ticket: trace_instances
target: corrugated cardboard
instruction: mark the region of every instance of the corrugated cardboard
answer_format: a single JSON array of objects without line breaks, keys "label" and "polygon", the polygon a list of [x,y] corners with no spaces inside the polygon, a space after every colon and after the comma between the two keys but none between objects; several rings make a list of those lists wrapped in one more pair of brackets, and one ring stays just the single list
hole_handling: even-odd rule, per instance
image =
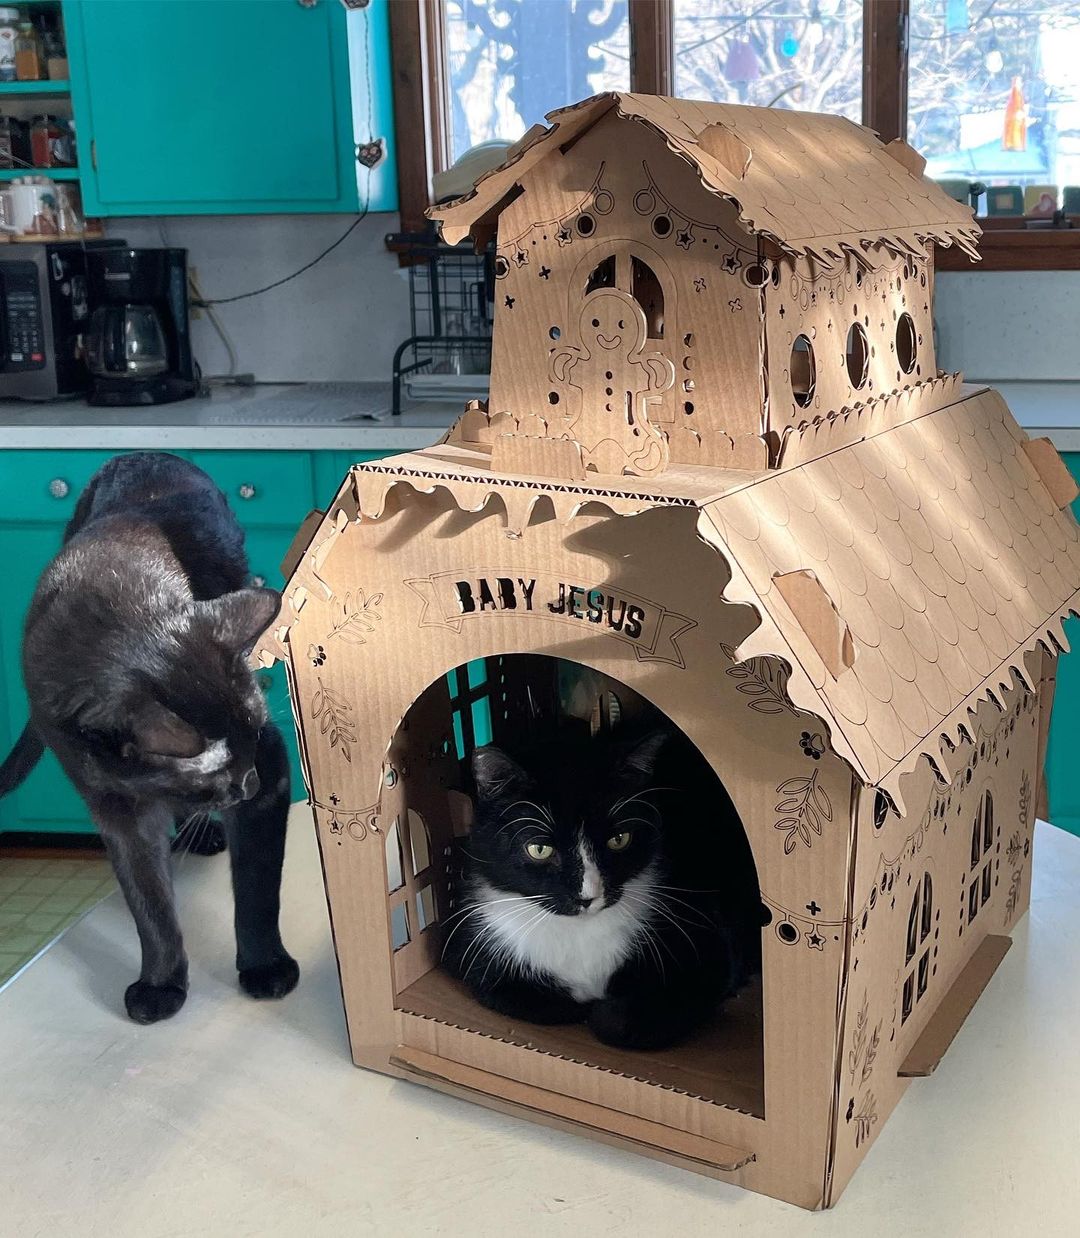
[{"label": "corrugated cardboard", "polygon": [[[1030,846],[1063,620],[1080,603],[1080,541],[1054,457],[1028,441],[998,395],[937,371],[931,328],[932,243],[973,243],[971,214],[922,178],[918,156],[836,118],[607,95],[553,115],[553,129],[531,132],[468,198],[439,210],[447,237],[498,235],[499,273],[491,405],[472,404],[439,446],[354,468],[298,558],[280,615],[258,655],[286,661],[324,868],[353,1055],[357,1063],[668,1161],[815,1209],[833,1203],[911,1081],[934,1067],[1001,956],[1008,931],[1028,905]],[[597,722],[648,700],[697,744],[733,801],[752,849],[765,908],[762,977],[711,1026],[665,1054],[632,1054],[599,1045],[584,1028],[529,1027],[483,1009],[438,967],[445,923],[452,912],[447,848],[469,827],[447,673],[484,660],[495,740],[520,733],[536,710],[562,709]],[[556,690],[546,657],[584,668],[571,688]]]}]

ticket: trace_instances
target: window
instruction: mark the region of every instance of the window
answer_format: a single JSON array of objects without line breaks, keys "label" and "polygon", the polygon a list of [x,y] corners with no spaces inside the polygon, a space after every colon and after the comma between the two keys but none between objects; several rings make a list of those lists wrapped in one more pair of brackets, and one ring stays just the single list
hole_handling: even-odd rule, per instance
[{"label": "window", "polygon": [[[907,139],[928,159],[927,173],[933,177],[982,182],[988,186],[1080,186],[1080,10],[1073,0],[1016,0],[1004,6],[973,0],[945,4],[938,0],[910,0]],[[992,193],[989,208],[996,213]]]},{"label": "window", "polygon": [[445,120],[451,162],[477,143],[494,139],[516,140],[550,110],[604,91],[630,88],[628,0],[450,0],[445,0],[444,13],[449,108]]},{"label": "window", "polygon": [[[871,126],[887,141],[903,135],[927,158],[929,175],[954,182],[952,191],[963,196],[972,182],[1025,187],[1080,185],[1080,7],[1068,0],[894,0],[637,0],[395,0],[389,7],[395,69],[395,116],[402,225],[406,232],[424,229],[432,176],[483,140],[516,140],[549,111],[600,91],[628,89],[690,98],[834,112]],[[985,234],[978,269],[1080,266],[1080,230],[1031,233],[1008,226]],[[967,256],[945,249],[938,258],[942,268],[968,269]],[[1080,215],[1080,191],[1070,199]]]},{"label": "window", "polygon": [[995,883],[995,852],[996,829],[992,794],[988,789],[981,797],[972,830],[970,860],[970,882],[967,900],[967,924],[971,924],[990,897]]},{"label": "window", "polygon": [[759,0],[731,0],[719,6],[715,0],[672,0],[674,95],[684,98],[837,113],[859,122],[862,118],[863,3],[859,0],[836,0],[814,3],[764,3]]},{"label": "window", "polygon": [[906,938],[904,968],[906,973],[901,993],[901,1023],[905,1023],[927,990],[930,977],[936,969],[933,959],[937,952],[937,920],[933,900],[933,884],[931,874],[927,870],[915,885],[909,912]]}]

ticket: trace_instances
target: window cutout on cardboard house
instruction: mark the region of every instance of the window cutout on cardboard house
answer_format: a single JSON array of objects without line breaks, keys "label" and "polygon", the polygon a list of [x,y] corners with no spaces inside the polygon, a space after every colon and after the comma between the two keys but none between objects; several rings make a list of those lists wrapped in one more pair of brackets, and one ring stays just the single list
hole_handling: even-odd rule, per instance
[{"label": "window cutout on cardboard house", "polygon": [[937,970],[932,958],[937,952],[939,913],[934,905],[933,881],[928,869],[915,883],[909,913],[905,955],[906,974],[902,989],[901,1024],[905,1023],[928,989],[930,977]]},{"label": "window cutout on cardboard house", "polygon": [[[582,736],[621,726],[646,727],[668,722],[662,713],[628,687],[576,663],[540,655],[507,654],[461,665],[429,686],[404,717],[390,746],[401,774],[381,806],[393,822],[394,847],[387,850],[403,867],[388,877],[388,911],[391,927],[395,1005],[400,1009],[545,1052],[687,1091],[764,1117],[764,1063],[761,983],[756,980],[689,1041],[663,1054],[641,1055],[603,1045],[583,1026],[536,1027],[513,1023],[479,1005],[440,965],[443,941],[454,923],[453,854],[468,831],[468,772],[472,749],[486,741],[525,751],[553,732],[576,728]],[[719,819],[739,820],[720,779],[709,771],[715,782]],[[449,735],[455,741],[449,753],[444,750]],[[749,845],[740,827],[740,844]]]}]

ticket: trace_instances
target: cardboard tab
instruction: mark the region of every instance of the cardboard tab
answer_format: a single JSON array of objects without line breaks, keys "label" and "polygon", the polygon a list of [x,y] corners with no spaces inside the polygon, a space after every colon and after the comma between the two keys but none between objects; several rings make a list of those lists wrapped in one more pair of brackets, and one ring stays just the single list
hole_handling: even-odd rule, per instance
[{"label": "cardboard tab", "polygon": [[934,1072],[981,994],[1012,944],[1012,938],[989,934],[978,947],[947,994],[940,1002],[934,1014],[898,1071],[900,1077],[926,1077]]},{"label": "cardboard tab", "polygon": [[854,664],[855,656],[851,633],[839,614],[834,604],[814,573],[807,569],[774,576],[775,584],[805,633],[834,679]]},{"label": "cardboard tab", "polygon": [[312,538],[325,516],[325,512],[315,509],[306,516],[288,549],[280,565],[281,574],[287,581],[296,569]]},{"label": "cardboard tab", "polygon": [[899,137],[886,144],[885,151],[896,160],[914,177],[920,178],[924,176],[927,161],[924,157],[904,140]]},{"label": "cardboard tab", "polygon": [[1022,444],[1025,453],[1035,469],[1055,504],[1059,510],[1066,508],[1080,495],[1080,489],[1064,461],[1049,438],[1043,437],[1036,439],[1029,439]]},{"label": "cardboard tab", "polygon": [[704,151],[715,159],[733,175],[741,180],[746,174],[751,162],[752,155],[750,147],[726,126],[720,122],[709,126],[698,134],[698,143]]}]

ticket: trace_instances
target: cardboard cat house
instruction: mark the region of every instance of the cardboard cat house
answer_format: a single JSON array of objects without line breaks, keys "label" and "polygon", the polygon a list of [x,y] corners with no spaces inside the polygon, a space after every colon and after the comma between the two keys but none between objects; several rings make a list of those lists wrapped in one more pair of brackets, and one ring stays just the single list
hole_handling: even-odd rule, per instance
[{"label": "cardboard cat house", "polygon": [[[937,370],[931,324],[934,244],[972,247],[978,234],[969,212],[924,179],[918,155],[839,118],[611,94],[553,114],[464,198],[434,211],[448,240],[498,238],[491,401],[470,406],[439,446],[354,467],[325,514],[313,514],[289,560],[285,605],[259,656],[286,662],[322,856],[353,1055],[357,1063],[816,1209],[834,1202],[906,1089],[923,1086],[1009,945],[1008,931],[1027,907],[1032,839],[1062,626],[1080,599],[1080,536],[1068,506],[1076,491],[1051,445],[1025,437],[999,395]],[[602,1046],[583,1028],[520,1025],[481,1008],[438,967],[451,901],[448,849],[470,822],[461,758],[475,739],[512,737],[538,709],[566,709],[545,667],[579,667],[649,702],[698,745],[734,803],[754,854],[766,924],[761,981],[684,1046],[639,1055]]]}]

